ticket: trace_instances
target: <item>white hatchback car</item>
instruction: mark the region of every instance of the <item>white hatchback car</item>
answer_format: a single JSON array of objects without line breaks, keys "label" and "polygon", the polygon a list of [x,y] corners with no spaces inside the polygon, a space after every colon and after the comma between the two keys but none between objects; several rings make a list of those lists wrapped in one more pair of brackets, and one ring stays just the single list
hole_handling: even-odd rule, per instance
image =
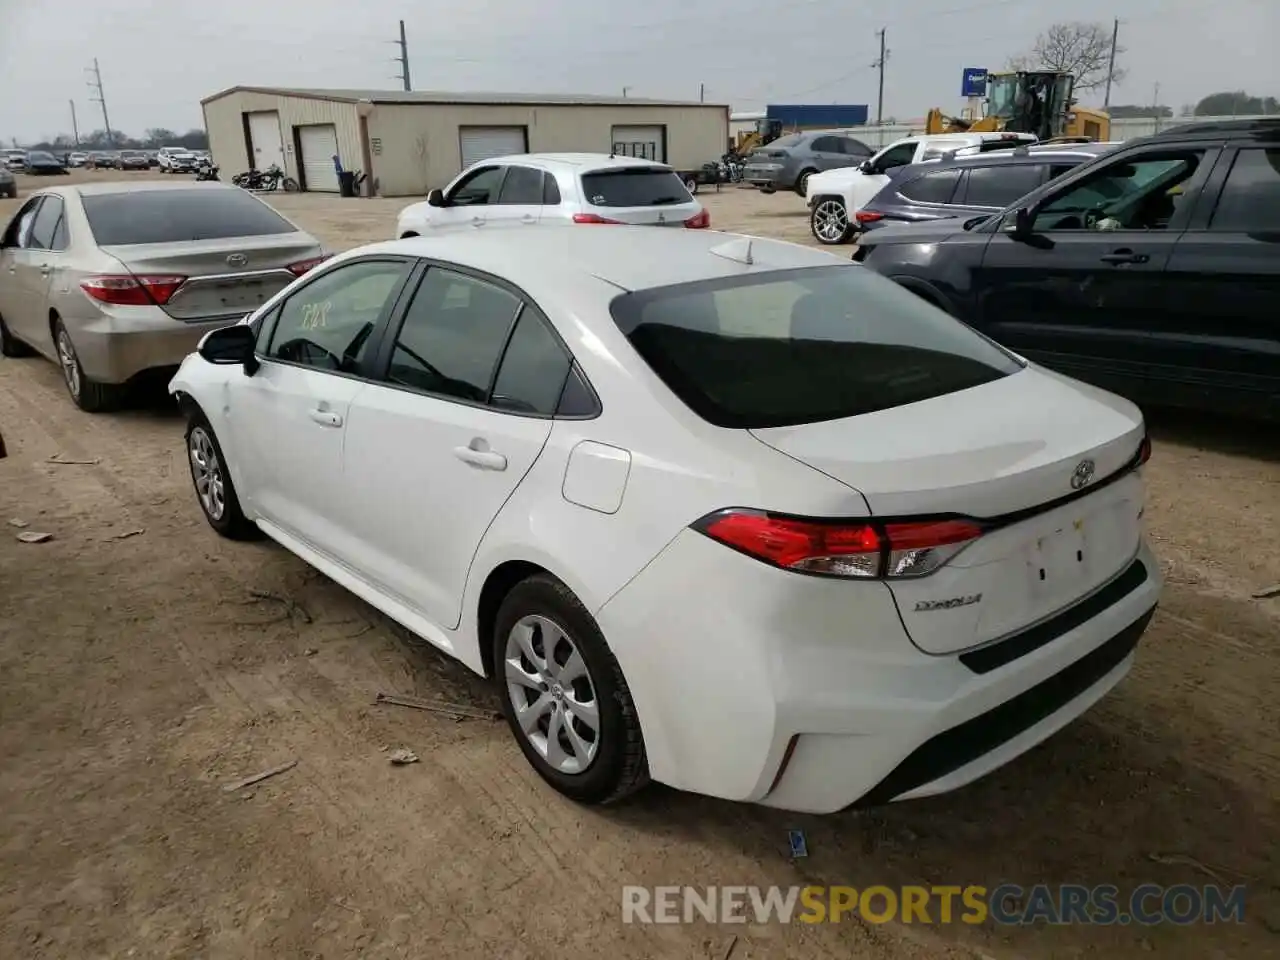
[{"label": "white hatchback car", "polygon": [[488,159],[463,172],[443,190],[431,190],[426,201],[404,207],[397,220],[396,237],[419,236],[434,228],[509,222],[527,225],[543,223],[622,224],[699,228],[710,228],[710,215],[690,193],[679,175],[670,166],[643,159],[593,154],[526,154]]},{"label": "white hatchback car", "polygon": [[701,231],[593,231],[507,227],[388,242],[349,251],[299,281],[239,325],[210,333],[170,383],[188,420],[187,447],[198,500],[211,526],[230,538],[263,533],[495,684],[512,731],[528,760],[553,787],[585,803],[617,799],[653,779],[687,791],[817,813],[954,789],[1011,760],[1085,711],[1124,676],[1159,597],[1160,569],[1142,538],[1142,466],[1150,452],[1141,415],[1130,402],[1027,363],[891,282],[841,257],[787,243]]}]

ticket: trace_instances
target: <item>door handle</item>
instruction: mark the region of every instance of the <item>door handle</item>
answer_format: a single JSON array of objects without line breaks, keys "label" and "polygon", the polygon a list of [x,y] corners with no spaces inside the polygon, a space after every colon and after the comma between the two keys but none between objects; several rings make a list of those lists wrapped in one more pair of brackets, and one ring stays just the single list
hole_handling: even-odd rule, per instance
[{"label": "door handle", "polygon": [[539,218],[532,215],[526,215],[522,217],[522,223],[529,224],[536,224]]},{"label": "door handle", "polygon": [[48,276],[51,272],[51,268],[48,264],[40,266],[40,272],[42,276]]},{"label": "door handle", "polygon": [[309,416],[314,422],[323,426],[332,427],[340,427],[343,421],[341,416],[334,412],[326,409],[317,408],[309,411]]},{"label": "door handle", "polygon": [[483,217],[477,216],[473,216],[471,221],[472,225],[478,227],[483,225],[485,221]]},{"label": "door handle", "polygon": [[481,469],[500,471],[506,470],[507,464],[507,458],[499,453],[489,450],[483,440],[473,440],[471,446],[453,448],[454,455],[463,462]]},{"label": "door handle", "polygon": [[1126,264],[1130,263],[1137,264],[1145,263],[1149,261],[1149,256],[1145,254],[1136,253],[1131,250],[1125,249],[1119,249],[1110,254],[1105,255],[1100,258],[1102,262],[1113,264]]}]

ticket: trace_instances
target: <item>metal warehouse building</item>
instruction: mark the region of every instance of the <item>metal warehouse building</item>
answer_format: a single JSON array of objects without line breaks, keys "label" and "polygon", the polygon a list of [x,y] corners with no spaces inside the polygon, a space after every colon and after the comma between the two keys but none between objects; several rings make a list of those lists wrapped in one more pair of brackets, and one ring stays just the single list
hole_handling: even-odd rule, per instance
[{"label": "metal warehouse building", "polygon": [[722,156],[728,143],[729,109],[724,105],[614,97],[558,96],[268,88],[236,86],[201,101],[212,154],[225,178],[249,168],[265,169],[275,162],[308,191],[338,192],[334,155],[346,170],[367,171],[380,196],[418,196],[443,185],[465,167],[492,156],[530,152],[600,152],[642,156],[690,169]]}]

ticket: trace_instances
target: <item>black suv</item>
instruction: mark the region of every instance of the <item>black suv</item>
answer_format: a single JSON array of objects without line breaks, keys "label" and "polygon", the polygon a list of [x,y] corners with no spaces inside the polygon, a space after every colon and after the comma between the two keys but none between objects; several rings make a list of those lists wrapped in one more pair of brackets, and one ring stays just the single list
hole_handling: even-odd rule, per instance
[{"label": "black suv", "polygon": [[958,217],[966,219],[998,212],[1045,183],[1114,148],[1114,144],[1085,144],[1036,146],[915,164],[905,167],[867,204],[855,214],[859,229],[868,231],[902,222],[919,222]]},{"label": "black suv", "polygon": [[1179,125],[1155,136],[1132,140],[1031,193],[991,217],[886,227],[866,235],[853,258],[899,283],[1027,358],[1143,402],[1280,418],[1280,122],[1279,118]]}]

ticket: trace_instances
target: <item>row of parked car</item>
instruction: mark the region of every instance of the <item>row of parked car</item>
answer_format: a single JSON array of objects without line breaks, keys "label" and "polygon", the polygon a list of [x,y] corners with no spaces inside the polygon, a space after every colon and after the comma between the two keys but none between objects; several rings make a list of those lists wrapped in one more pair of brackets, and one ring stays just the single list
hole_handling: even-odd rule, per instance
[{"label": "row of parked car", "polygon": [[166,146],[157,150],[141,149],[126,149],[115,151],[71,151],[58,154],[48,151],[13,149],[4,150],[2,156],[4,166],[11,170],[39,173],[41,169],[52,164],[66,168],[93,167],[103,169],[127,169],[141,170],[158,168],[162,172],[194,172],[201,162],[212,162],[208,151]]},{"label": "row of parked car", "polygon": [[1009,761],[1079,716],[1125,676],[1161,591],[1161,568],[1142,537],[1142,469],[1152,451],[1135,404],[1085,382],[1119,369],[1130,397],[1152,383],[1185,385],[1165,399],[1280,414],[1280,341],[1273,304],[1280,267],[1280,120],[1180,128],[1097,155],[996,212],[869,231],[852,257],[757,237],[717,233],[673,169],[646,161],[585,155],[526,155],[488,159],[399,216],[395,238],[327,258],[314,240],[251,194],[218,183],[97,184],[49,189],[30,199],[0,240],[0,331],[6,356],[32,347],[60,363],[73,400],[101,410],[124,380],[198,342],[168,385],[187,421],[185,440],[196,499],[212,529],[233,540],[265,534],[495,685],[518,747],[547,784],[580,802],[616,801],[653,779],[683,789],[812,813],[929,795],[960,787]]}]

